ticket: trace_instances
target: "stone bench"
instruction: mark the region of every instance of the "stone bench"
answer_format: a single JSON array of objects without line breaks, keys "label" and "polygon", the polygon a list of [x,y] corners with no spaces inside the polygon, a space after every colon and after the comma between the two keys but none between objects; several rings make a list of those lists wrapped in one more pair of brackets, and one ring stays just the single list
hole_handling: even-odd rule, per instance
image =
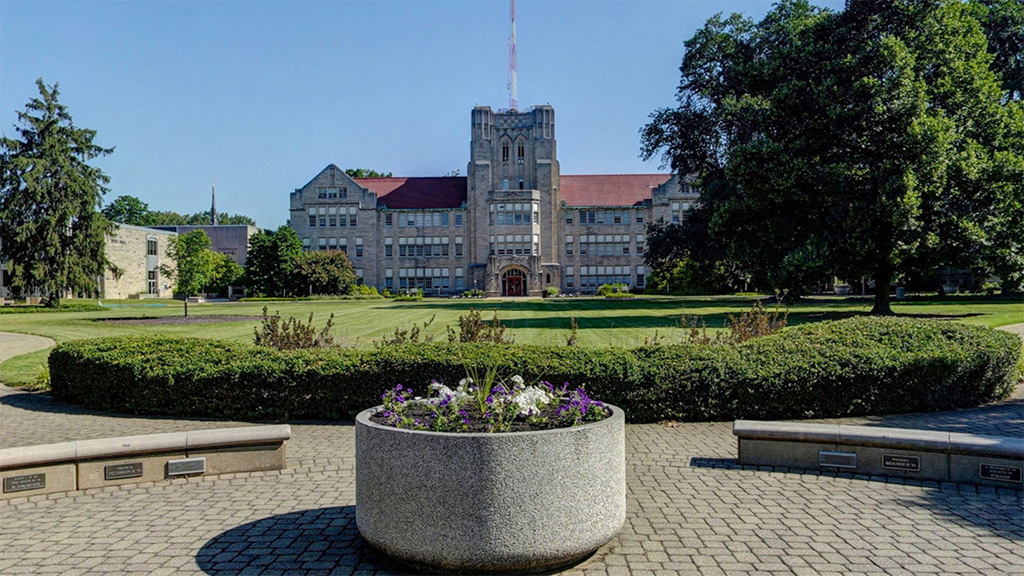
[{"label": "stone bench", "polygon": [[5,499],[131,483],[159,481],[181,476],[221,474],[282,469],[286,467],[285,445],[290,436],[290,425],[270,425],[206,430],[75,441],[53,444],[0,449],[0,479],[3,483],[0,499]]},{"label": "stone bench", "polygon": [[793,422],[776,422],[736,420],[732,430],[738,441],[738,461],[739,465],[782,467],[847,472],[862,475],[889,476],[946,482],[966,483],[1023,489],[1022,470],[1024,466],[1024,438],[1002,437],[923,430]]}]

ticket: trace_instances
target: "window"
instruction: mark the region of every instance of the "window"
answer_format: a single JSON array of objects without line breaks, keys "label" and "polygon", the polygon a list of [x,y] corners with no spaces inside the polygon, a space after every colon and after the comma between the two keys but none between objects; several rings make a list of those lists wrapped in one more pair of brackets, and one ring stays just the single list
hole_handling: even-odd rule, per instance
[{"label": "window", "polygon": [[565,244],[565,252],[567,256],[574,256],[574,236],[567,236]]},{"label": "window", "polygon": [[393,226],[393,214],[389,212],[386,212],[384,217],[385,221],[385,227],[389,228]]},{"label": "window", "polygon": [[393,256],[393,245],[389,244],[385,244],[385,258],[392,258]]},{"label": "window", "polygon": [[315,215],[310,215],[309,218],[309,226],[311,227],[315,227],[317,222],[317,219]]},{"label": "window", "polygon": [[333,215],[329,216],[329,226],[332,227],[336,227],[337,225],[337,217]]},{"label": "window", "polygon": [[574,219],[571,212],[566,212],[565,215],[565,224],[568,225],[573,225]]},{"label": "window", "polygon": [[639,224],[644,224],[644,216],[643,212],[638,210],[636,213],[636,223]]},{"label": "window", "polygon": [[460,227],[463,225],[463,217],[462,213],[456,213],[455,216],[455,226]]},{"label": "window", "polygon": [[355,212],[352,212],[349,216],[349,226],[353,227],[357,226],[357,216]]},{"label": "window", "polygon": [[[502,164],[508,164],[509,160],[510,152],[508,144],[502,144]],[[507,190],[507,185],[506,188]]]},{"label": "window", "polygon": [[457,237],[455,245],[455,257],[463,257],[463,243],[461,237]]},{"label": "window", "polygon": [[523,179],[519,179],[518,184],[520,190],[523,190],[525,186],[525,182]]},{"label": "window", "polygon": [[318,225],[321,227],[325,227],[326,225],[327,219],[326,221],[326,216],[320,216]]},{"label": "window", "polygon": [[445,212],[441,214],[441,226],[445,227],[449,226],[449,213]]},{"label": "window", "polygon": [[517,203],[513,204],[490,204],[489,225],[527,225],[531,224],[531,213],[533,218],[532,223],[539,223],[538,217],[539,213],[534,203]]},{"label": "window", "polygon": [[517,146],[517,158],[521,161],[525,159],[525,147],[522,143]]},{"label": "window", "polygon": [[363,245],[357,243],[356,248],[355,257],[359,258],[363,257]]},{"label": "window", "polygon": [[157,238],[147,238],[147,250],[146,252],[147,256],[157,256]]}]

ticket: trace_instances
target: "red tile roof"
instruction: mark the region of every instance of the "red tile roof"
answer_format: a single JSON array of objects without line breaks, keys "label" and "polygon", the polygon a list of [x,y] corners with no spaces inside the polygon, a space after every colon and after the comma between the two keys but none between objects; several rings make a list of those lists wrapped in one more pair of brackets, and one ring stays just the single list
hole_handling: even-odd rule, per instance
[{"label": "red tile roof", "polygon": [[[376,193],[378,201],[391,209],[421,209],[458,208],[467,200],[466,177],[391,177],[387,178],[360,178],[354,180],[360,185]],[[663,184],[672,177],[668,174],[620,174],[616,175],[564,175],[560,177],[562,199],[570,206],[627,206],[638,205],[650,198],[654,188]]]},{"label": "red tile roof", "polygon": [[458,208],[466,201],[467,195],[466,177],[392,177],[388,178],[362,178],[354,179],[358,184],[376,193],[378,203],[382,203],[390,209]]},{"label": "red tile roof", "polygon": [[671,178],[671,174],[617,174],[615,175],[561,175],[560,180],[561,189],[560,191],[561,199],[571,206],[624,206],[639,205],[646,199],[650,199],[654,188],[663,184]]}]

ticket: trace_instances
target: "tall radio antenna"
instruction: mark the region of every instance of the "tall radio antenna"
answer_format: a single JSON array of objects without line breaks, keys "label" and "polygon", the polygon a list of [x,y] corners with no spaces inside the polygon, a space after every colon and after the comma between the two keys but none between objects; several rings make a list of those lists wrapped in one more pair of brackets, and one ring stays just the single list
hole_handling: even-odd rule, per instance
[{"label": "tall radio antenna", "polygon": [[516,110],[518,108],[517,91],[517,76],[516,53],[515,0],[511,0],[510,16],[511,22],[511,29],[509,41],[508,68],[508,87],[510,94],[510,109]]}]

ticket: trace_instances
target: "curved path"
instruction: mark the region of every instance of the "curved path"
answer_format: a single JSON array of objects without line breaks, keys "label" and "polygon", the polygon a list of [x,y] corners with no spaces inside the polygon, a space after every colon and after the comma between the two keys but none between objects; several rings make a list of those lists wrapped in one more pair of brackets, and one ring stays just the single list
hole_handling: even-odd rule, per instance
[{"label": "curved path", "polygon": [[[593,556],[561,573],[582,576],[709,574],[1021,574],[1024,569],[1024,515],[1021,491],[979,487],[736,466],[731,422],[627,426],[627,521],[619,536]],[[354,521],[354,428],[348,422],[294,422],[287,470],[120,486],[0,502],[0,574],[63,573],[228,574],[405,574],[404,570],[371,550],[359,536]],[[226,421],[144,417],[99,412],[55,402],[43,394],[23,392],[0,386],[0,447],[77,439],[240,425]],[[842,420],[851,423],[955,430],[1012,436],[1024,436],[1024,399],[1017,399],[969,410]]]},{"label": "curved path", "polygon": [[0,363],[10,358],[54,346],[55,342],[51,338],[33,335],[16,333],[0,332]]}]

